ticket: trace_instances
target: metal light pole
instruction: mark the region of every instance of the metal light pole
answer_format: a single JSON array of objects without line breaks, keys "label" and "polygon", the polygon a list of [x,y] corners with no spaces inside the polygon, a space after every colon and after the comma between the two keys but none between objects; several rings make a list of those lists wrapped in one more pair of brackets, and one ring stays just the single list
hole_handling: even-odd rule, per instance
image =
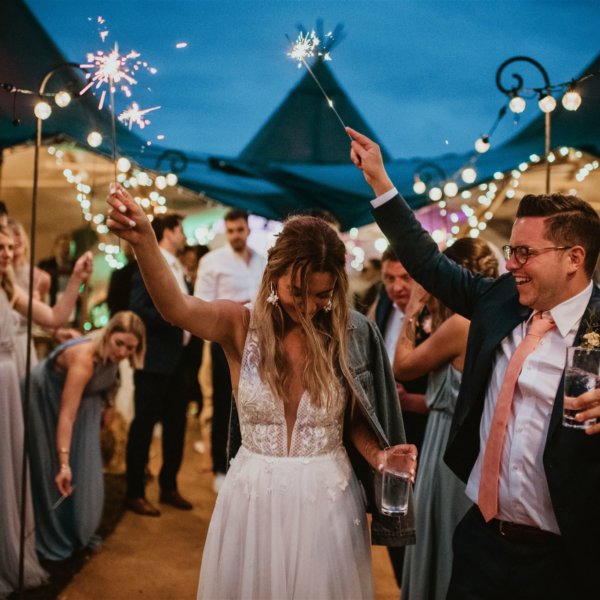
[{"label": "metal light pole", "polygon": [[[530,91],[537,92],[542,98],[542,93],[546,91],[546,95],[551,97],[551,85],[548,74],[544,67],[538,61],[526,56],[515,56],[503,62],[498,69],[496,73],[496,84],[499,90],[511,99],[509,106],[513,112],[520,113],[525,107],[525,102],[521,97],[521,92],[526,91]],[[526,62],[537,68],[542,75],[544,82],[544,86],[540,88],[525,89],[523,85],[524,81],[521,75],[513,72],[512,77],[516,80],[516,85],[510,88],[504,87],[501,82],[502,74],[507,66],[516,62]],[[550,180],[551,164],[548,159],[551,148],[551,118],[550,114],[554,107],[547,110],[542,109],[545,114],[545,141],[544,150],[546,162],[546,178],[545,183],[546,193],[550,193]],[[521,99],[521,103],[513,104],[517,99]]]},{"label": "metal light pole", "polygon": [[[30,398],[31,376],[30,372],[31,364],[32,318],[33,294],[33,288],[35,261],[38,180],[39,176],[39,155],[42,142],[42,122],[50,115],[51,111],[48,104],[45,111],[38,109],[39,103],[35,109],[36,119],[36,135],[35,142],[30,233],[30,255],[29,266],[27,322],[26,367],[24,382],[23,405],[24,434],[21,479],[20,530],[19,561],[19,574],[18,581],[19,597],[23,598],[24,584],[24,569],[26,526],[26,505],[28,477],[27,459],[29,410]],[[44,102],[46,85],[56,72],[65,68],[76,69],[85,72],[77,63],[66,62],[58,65],[47,72],[43,78],[38,90],[39,101]]]}]

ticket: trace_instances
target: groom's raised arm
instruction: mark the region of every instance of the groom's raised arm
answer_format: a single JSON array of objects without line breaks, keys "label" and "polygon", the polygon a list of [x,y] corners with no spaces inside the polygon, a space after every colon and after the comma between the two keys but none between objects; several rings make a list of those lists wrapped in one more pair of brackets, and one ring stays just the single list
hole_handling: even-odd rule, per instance
[{"label": "groom's raised arm", "polygon": [[428,233],[417,220],[412,210],[396,190],[386,171],[379,146],[367,137],[352,129],[346,128],[352,139],[351,148],[351,159],[357,168],[361,170],[367,182],[372,188],[376,197],[372,202],[375,220],[386,237],[402,264],[415,280],[452,310],[469,318],[479,295],[489,286],[491,280],[477,276],[457,265],[440,252],[437,245]]}]

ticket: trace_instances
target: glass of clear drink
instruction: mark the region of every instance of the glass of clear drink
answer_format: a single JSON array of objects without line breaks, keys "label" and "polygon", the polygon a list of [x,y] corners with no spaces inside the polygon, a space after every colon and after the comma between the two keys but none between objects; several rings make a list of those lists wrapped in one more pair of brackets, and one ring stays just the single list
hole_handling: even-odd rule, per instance
[{"label": "glass of clear drink", "polygon": [[582,422],[576,420],[576,416],[582,409],[573,408],[573,403],[576,398],[585,392],[600,388],[600,348],[568,347],[567,352],[564,386],[563,426],[578,429],[585,429],[597,423],[596,417]]},{"label": "glass of clear drink", "polygon": [[407,514],[408,509],[409,492],[411,485],[411,478],[412,458],[407,452],[397,448],[389,448],[385,450],[385,459],[382,473],[381,504],[381,513],[390,516],[395,516]]}]

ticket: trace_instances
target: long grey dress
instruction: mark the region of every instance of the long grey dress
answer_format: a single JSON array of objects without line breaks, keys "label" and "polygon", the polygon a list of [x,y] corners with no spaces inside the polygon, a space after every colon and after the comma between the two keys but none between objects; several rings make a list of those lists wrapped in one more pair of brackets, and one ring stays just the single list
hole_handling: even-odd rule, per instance
[{"label": "long grey dress", "polygon": [[102,515],[104,496],[104,488],[100,447],[100,430],[103,393],[114,386],[118,376],[118,365],[111,363],[96,365],[93,375],[84,390],[73,428],[70,457],[74,489],[72,495],[57,505],[60,496],[54,481],[59,468],[56,452],[55,438],[61,395],[66,375],[56,371],[54,365],[57,356],[69,346],[92,342],[89,338],[83,337],[67,341],[58,347],[32,370],[32,385],[30,415],[30,439],[29,450],[32,484],[32,493],[36,524],[36,547],[39,554],[48,560],[64,560],[80,548],[97,546],[100,540],[95,534]]},{"label": "long grey dress", "polygon": [[449,364],[430,374],[426,394],[426,400],[431,412],[428,419],[423,445],[419,457],[419,472],[415,489],[416,525],[416,545],[407,547],[402,580],[402,600],[445,600],[452,567],[452,539],[455,527],[470,507],[471,503],[465,494],[465,485],[444,463],[443,456],[447,443],[462,376],[462,374]]},{"label": "long grey dress", "polygon": [[[17,323],[4,290],[0,289],[0,598],[3,598],[18,587],[19,558],[21,486],[24,432],[21,397],[14,353],[14,336]],[[37,560],[33,535],[34,525],[30,493],[26,500],[25,534],[26,532],[24,581],[26,587],[33,587],[43,584],[47,576]]]}]

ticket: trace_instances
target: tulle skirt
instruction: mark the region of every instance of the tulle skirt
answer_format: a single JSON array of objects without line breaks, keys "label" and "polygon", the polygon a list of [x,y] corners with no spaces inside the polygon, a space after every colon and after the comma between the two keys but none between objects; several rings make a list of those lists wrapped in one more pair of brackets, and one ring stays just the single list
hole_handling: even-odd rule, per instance
[{"label": "tulle skirt", "polygon": [[201,567],[198,599],[210,600],[241,599],[348,600],[373,598],[370,545],[363,494],[343,446],[330,454],[307,457],[277,457],[254,454],[242,447],[235,458],[219,493],[207,536]]}]

